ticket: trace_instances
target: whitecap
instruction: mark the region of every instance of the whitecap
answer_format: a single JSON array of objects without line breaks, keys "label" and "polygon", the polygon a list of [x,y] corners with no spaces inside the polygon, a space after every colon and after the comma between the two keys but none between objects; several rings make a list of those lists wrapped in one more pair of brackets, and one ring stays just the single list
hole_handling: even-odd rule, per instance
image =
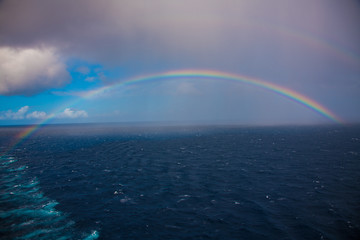
[{"label": "whitecap", "polygon": [[83,239],[86,240],[98,239],[99,235],[99,232],[95,230],[90,234],[90,235]]}]

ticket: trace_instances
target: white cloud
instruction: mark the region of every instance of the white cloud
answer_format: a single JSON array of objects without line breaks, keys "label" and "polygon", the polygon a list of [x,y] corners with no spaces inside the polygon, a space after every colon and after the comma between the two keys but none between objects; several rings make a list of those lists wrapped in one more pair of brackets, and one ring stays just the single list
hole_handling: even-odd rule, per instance
[{"label": "white cloud", "polygon": [[14,119],[20,119],[24,118],[25,113],[28,111],[29,107],[30,106],[23,106],[25,107],[21,107],[14,115]]},{"label": "white cloud", "polygon": [[54,117],[58,119],[67,119],[84,118],[88,117],[87,111],[83,110],[79,110],[68,108],[67,108],[62,112],[58,114],[47,114],[46,112],[42,111],[34,111],[30,113],[28,113],[29,109],[29,106],[22,106],[18,111],[14,112],[11,110],[0,112],[0,120],[11,120],[32,119],[36,119],[40,120],[43,119],[52,118]]},{"label": "white cloud", "polygon": [[88,115],[86,111],[82,110],[77,110],[69,108],[66,108],[63,112],[57,115],[57,118],[73,118],[71,119],[78,118],[84,118],[88,117]]},{"label": "white cloud", "polygon": [[14,111],[10,110],[0,113],[0,120],[9,119],[17,120],[22,119],[24,119],[24,117],[29,108],[29,106],[23,106],[16,112],[12,112]]},{"label": "white cloud", "polygon": [[61,62],[60,58],[52,48],[20,48],[0,47],[0,95],[31,95],[42,91],[49,88],[58,87],[62,86],[70,80],[65,64]]},{"label": "white cloud", "polygon": [[34,111],[34,112],[27,114],[26,117],[28,119],[44,119],[48,118],[48,116],[45,112],[39,111]]},{"label": "white cloud", "polygon": [[0,113],[0,120],[5,120],[5,119],[9,120],[13,120],[30,119],[44,119],[48,117],[50,117],[44,112],[40,111],[36,111],[26,114],[29,110],[29,106],[22,106],[18,111],[14,112],[11,110],[10,110]]}]

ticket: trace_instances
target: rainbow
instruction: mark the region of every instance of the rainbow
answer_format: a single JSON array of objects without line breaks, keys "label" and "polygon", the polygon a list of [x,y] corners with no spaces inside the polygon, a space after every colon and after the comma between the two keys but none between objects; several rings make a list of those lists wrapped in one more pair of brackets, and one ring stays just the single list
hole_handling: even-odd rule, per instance
[{"label": "rainbow", "polygon": [[49,120],[47,118],[46,121],[33,125],[31,125],[25,128],[26,129],[16,135],[12,140],[9,145],[8,149],[3,153],[0,152],[0,156],[6,155],[6,153],[13,149],[22,142],[30,136],[38,129]]},{"label": "rainbow", "polygon": [[270,34],[270,36],[273,34],[281,35],[287,39],[287,41],[292,42],[313,48],[315,50],[318,52],[323,52],[333,56],[345,63],[350,67],[355,67],[355,70],[359,70],[360,64],[360,56],[355,52],[345,48],[338,43],[323,39],[316,35],[309,32],[301,31],[297,30],[293,28],[290,28],[285,25],[277,25],[266,22],[253,21],[251,22],[236,22],[232,27],[237,30],[240,26],[245,29],[243,31],[248,31],[252,29],[256,29],[260,32]]},{"label": "rainbow", "polygon": [[115,88],[130,85],[151,81],[169,79],[193,78],[210,79],[225,80],[239,82],[251,85],[265,89],[283,96],[296,102],[301,104],[306,107],[313,110],[334,122],[339,123],[343,122],[340,118],[316,101],[297,92],[288,88],[283,87],[275,84],[251,77],[243,75],[237,75],[218,71],[206,70],[181,70],[177,71],[173,71],[157,74],[137,77],[126,80],[121,82],[106,86],[90,91],[83,95],[84,98],[90,98]]},{"label": "rainbow", "polygon": [[297,31],[291,28],[286,27],[278,25],[275,25],[267,23],[256,23],[254,24],[246,24],[250,26],[248,27],[253,27],[257,28],[262,31],[272,31],[282,35],[286,37],[291,41],[310,46],[318,51],[323,51],[334,56],[353,67],[359,70],[360,64],[360,56],[355,54],[354,52],[348,50],[341,46],[337,44],[326,41],[313,34]]},{"label": "rainbow", "polygon": [[59,108],[38,124],[29,127],[18,134],[10,145],[12,149],[34,133],[35,131],[55,117],[66,107],[71,107],[84,100],[114,89],[130,85],[139,84],[145,82],[166,80],[167,79],[211,79],[222,80],[243,83],[268,90],[271,92],[278,94],[304,106],[314,111],[335,123],[343,124],[343,120],[319,103],[312,99],[295,91],[273,83],[268,82],[255,78],[243,75],[232,74],[218,71],[208,70],[178,70],[176,71],[171,71],[162,73],[136,77],[88,91],[76,100],[66,104],[66,105]]}]

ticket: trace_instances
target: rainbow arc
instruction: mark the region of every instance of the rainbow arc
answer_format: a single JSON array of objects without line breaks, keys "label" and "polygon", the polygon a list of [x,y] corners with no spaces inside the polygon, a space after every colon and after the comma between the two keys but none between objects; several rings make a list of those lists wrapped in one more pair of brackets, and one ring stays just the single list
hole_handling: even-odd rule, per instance
[{"label": "rainbow arc", "polygon": [[35,131],[55,117],[64,109],[68,107],[72,107],[79,102],[107,91],[129,85],[140,84],[144,82],[157,81],[163,81],[169,79],[179,79],[183,78],[190,79],[211,79],[231,81],[246,84],[265,89],[269,91],[280,95],[297,103],[302,105],[335,123],[344,123],[342,119],[336,115],[327,108],[314,100],[291,89],[279,85],[255,78],[243,75],[234,74],[210,70],[179,70],[177,71],[171,71],[158,74],[134,77],[127,80],[115,83],[114,84],[105,86],[89,91],[81,97],[76,100],[69,103],[55,111],[40,123],[30,126],[18,134],[10,145],[12,149],[34,133]]}]

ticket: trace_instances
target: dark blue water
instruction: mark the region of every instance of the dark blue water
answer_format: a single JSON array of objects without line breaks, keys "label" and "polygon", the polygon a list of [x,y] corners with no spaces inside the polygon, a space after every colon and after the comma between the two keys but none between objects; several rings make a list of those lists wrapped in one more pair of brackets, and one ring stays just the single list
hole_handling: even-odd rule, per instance
[{"label": "dark blue water", "polygon": [[[144,127],[113,125],[60,125],[44,127],[0,159],[0,205],[0,239],[227,239],[360,239],[360,126],[272,127]],[[0,132],[0,146],[5,150],[10,138],[23,129],[19,127],[1,127]]]}]

